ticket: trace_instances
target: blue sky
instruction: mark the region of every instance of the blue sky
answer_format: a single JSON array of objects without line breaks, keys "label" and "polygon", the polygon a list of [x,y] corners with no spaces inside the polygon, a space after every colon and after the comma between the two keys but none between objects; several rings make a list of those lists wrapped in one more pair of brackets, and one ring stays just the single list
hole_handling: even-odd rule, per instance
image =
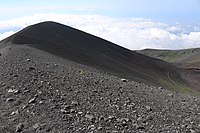
[{"label": "blue sky", "polygon": [[185,23],[192,23],[194,24],[200,22],[200,1],[198,0],[140,0],[103,0],[99,1],[89,0],[17,0],[19,1],[13,0],[5,0],[0,2],[0,18],[4,20],[6,19],[39,13],[58,13],[89,14],[102,15],[106,16],[119,17],[131,17],[150,18],[159,21],[173,22],[177,21]]},{"label": "blue sky", "polygon": [[[17,0],[4,0],[0,2],[0,40],[14,33],[28,25],[47,20],[52,20],[72,26],[101,37],[114,42],[131,49],[137,49],[150,47],[151,48],[171,48],[178,49],[176,48],[200,47],[198,37],[200,29],[200,0],[128,0],[101,0],[97,1],[91,0]],[[130,35],[128,39],[124,34],[124,38],[120,38],[123,42],[118,39],[121,35],[116,36],[111,34],[120,34],[122,29],[122,28],[127,30],[123,32]],[[147,32],[152,33],[152,38],[144,37]],[[136,36],[134,40],[130,39],[134,36]],[[97,29],[96,24],[99,24]],[[131,34],[128,30],[131,29]],[[191,44],[186,46],[186,43]],[[164,39],[170,39],[170,41],[166,40]],[[82,22],[76,22],[78,21],[84,21]],[[157,36],[158,33],[161,36]],[[88,22],[85,20],[88,19]]]}]

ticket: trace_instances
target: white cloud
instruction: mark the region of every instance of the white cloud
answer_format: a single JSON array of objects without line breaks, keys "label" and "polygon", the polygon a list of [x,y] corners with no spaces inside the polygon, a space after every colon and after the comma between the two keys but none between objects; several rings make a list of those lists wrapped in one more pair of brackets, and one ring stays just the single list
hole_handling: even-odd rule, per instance
[{"label": "white cloud", "polygon": [[15,33],[14,31],[10,31],[8,32],[0,33],[0,40],[1,40]]},{"label": "white cloud", "polygon": [[5,21],[0,21],[0,39],[2,39],[9,36],[20,29],[24,28],[29,25],[44,21],[54,21],[62,23],[92,34],[113,42],[127,48],[132,49],[154,48],[177,49],[197,47],[200,47],[200,32],[193,29],[192,27],[193,31],[187,31],[178,24],[171,26],[167,24],[163,23],[155,22],[151,19],[135,18],[127,18],[121,19],[103,16],[93,15],[80,15],[58,14],[37,14],[32,16],[19,18]]}]

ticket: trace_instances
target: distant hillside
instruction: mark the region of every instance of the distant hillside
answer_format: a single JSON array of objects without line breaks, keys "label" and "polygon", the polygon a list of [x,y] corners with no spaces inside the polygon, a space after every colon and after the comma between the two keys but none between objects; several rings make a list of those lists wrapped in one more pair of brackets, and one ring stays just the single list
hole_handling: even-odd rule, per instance
[{"label": "distant hillside", "polygon": [[193,49],[174,50],[164,50],[148,49],[137,51],[137,52],[148,56],[151,57],[166,61],[174,64],[179,67],[178,68],[176,71],[180,73],[182,78],[183,79],[189,84],[194,88],[195,88],[200,91],[200,53],[200,48],[195,48]]},{"label": "distant hillside", "polygon": [[131,79],[135,80],[135,81],[158,86],[178,91],[183,91],[190,90],[183,80],[180,78],[180,74],[175,72],[170,75],[173,79],[179,86],[170,81],[168,73],[176,69],[176,66],[169,63],[140,54],[127,49],[95,36],[89,34],[67,26],[58,23],[52,22],[44,22],[30,26],[15,34],[2,41],[2,44],[11,45],[18,45],[22,46],[24,45],[36,48],[50,53],[57,56],[68,59],[75,62],[96,68],[110,74],[116,75],[124,78]]},{"label": "distant hillside", "polygon": [[139,53],[155,58],[163,60],[168,62],[179,63],[193,63],[200,62],[200,48],[193,48],[195,49],[191,49],[175,50],[164,50],[150,49],[146,49],[138,51]]}]

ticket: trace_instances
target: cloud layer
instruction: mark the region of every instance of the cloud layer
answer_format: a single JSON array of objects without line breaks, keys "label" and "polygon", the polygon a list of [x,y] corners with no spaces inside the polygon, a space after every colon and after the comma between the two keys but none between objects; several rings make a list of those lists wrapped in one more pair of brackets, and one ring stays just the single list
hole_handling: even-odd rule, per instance
[{"label": "cloud layer", "polygon": [[183,28],[180,24],[170,25],[153,21],[154,20],[139,18],[127,18],[121,19],[103,16],[93,15],[80,15],[58,14],[37,14],[32,16],[19,18],[5,21],[0,21],[0,40],[1,40],[11,35],[25,27],[39,22],[46,21],[55,21],[63,24],[68,25],[86,32],[100,37],[132,50],[139,49],[149,48],[170,49],[180,49],[187,48],[200,47],[200,32],[198,26],[194,27],[188,26]]}]

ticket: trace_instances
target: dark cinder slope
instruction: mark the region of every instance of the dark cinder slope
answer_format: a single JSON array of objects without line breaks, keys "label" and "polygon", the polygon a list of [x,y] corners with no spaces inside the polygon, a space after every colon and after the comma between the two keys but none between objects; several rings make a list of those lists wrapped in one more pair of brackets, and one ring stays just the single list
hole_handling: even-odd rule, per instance
[{"label": "dark cinder slope", "polygon": [[[97,68],[106,72],[112,74],[137,81],[155,85],[160,86],[166,87],[170,89],[175,89],[177,86],[172,83],[168,80],[167,73],[176,69],[174,66],[166,62],[148,57],[144,55],[129,50],[97,37],[94,36],[75,29],[58,23],[52,22],[44,22],[34,25],[30,26],[2,41],[2,43],[9,45],[27,45],[50,53],[60,57],[65,58],[78,63]],[[179,75],[174,73],[174,77],[179,79],[180,84],[182,84],[182,81],[179,77]]]},{"label": "dark cinder slope", "polygon": [[0,59],[0,133],[87,133],[91,132],[100,133],[143,133],[156,133],[160,132],[164,133],[168,132],[171,133],[175,132],[188,133],[194,132],[199,133],[200,129],[199,122],[200,98],[194,96],[178,93],[132,81],[123,82],[119,77],[112,76],[90,67],[73,62],[31,47],[22,45],[8,45],[0,50],[1,54]]}]

